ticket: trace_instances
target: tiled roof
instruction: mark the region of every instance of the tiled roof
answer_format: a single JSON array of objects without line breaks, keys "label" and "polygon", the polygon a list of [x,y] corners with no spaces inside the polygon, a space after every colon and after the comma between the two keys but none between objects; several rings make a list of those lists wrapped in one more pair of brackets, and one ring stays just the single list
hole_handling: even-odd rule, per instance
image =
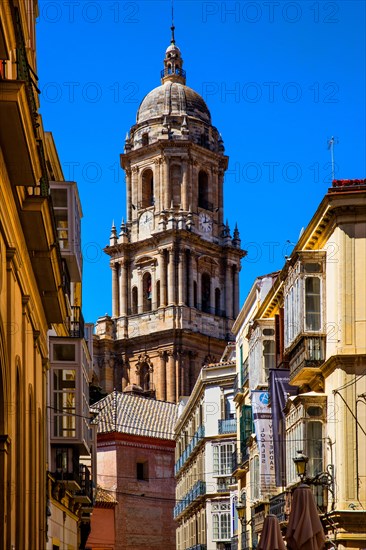
[{"label": "tiled roof", "polygon": [[98,433],[107,433],[116,432],[157,438],[162,439],[174,439],[174,429],[177,418],[178,405],[145,397],[136,395],[115,391],[93,405],[92,409],[97,415],[95,421],[98,426]]},{"label": "tiled roof", "polygon": [[99,506],[107,505],[111,505],[118,504],[118,501],[116,500],[111,492],[106,490],[99,486],[97,486],[97,488],[95,496],[95,501],[96,505],[101,505]]}]

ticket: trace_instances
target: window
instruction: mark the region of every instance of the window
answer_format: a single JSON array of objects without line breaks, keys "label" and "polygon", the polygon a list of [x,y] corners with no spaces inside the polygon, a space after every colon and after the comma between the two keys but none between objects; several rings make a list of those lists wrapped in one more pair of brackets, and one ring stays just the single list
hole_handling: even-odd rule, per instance
[{"label": "window", "polygon": [[323,471],[323,455],[324,451],[323,436],[324,408],[320,406],[311,404],[309,405],[300,404],[296,407],[292,407],[286,418],[286,450],[287,462],[286,466],[287,480],[288,484],[298,480],[292,458],[296,456],[297,451],[302,450],[309,460],[307,466],[307,475],[312,477]]},{"label": "window", "polygon": [[142,208],[147,208],[154,205],[154,184],[153,173],[151,169],[148,169],[143,172],[141,186],[142,184],[142,200],[140,206]]},{"label": "window", "polygon": [[275,368],[275,341],[273,340],[264,340],[263,343],[263,357],[264,361],[265,377],[267,381],[269,377],[269,369],[271,369]]},{"label": "window", "polygon": [[132,290],[132,314],[137,314],[138,312],[138,291],[137,287],[133,287]]},{"label": "window", "polygon": [[321,286],[319,277],[306,277],[305,282],[305,331],[319,331],[321,328],[321,301],[320,290]]},{"label": "window", "polygon": [[53,385],[54,429],[54,437],[75,437],[76,433],[76,369],[53,369]]},{"label": "window", "polygon": [[73,344],[69,344],[63,343],[61,344],[54,344],[53,347],[53,361],[70,362],[75,362],[75,345]]},{"label": "window", "polygon": [[288,280],[285,285],[284,329],[285,347],[289,347],[300,334],[310,332],[320,332],[322,328],[322,277],[323,265],[319,262],[308,262],[302,264],[298,262],[289,272],[288,276]]},{"label": "window", "polygon": [[231,536],[230,527],[230,503],[221,503],[219,504],[213,504],[212,522],[213,530],[213,540],[220,541],[226,541],[230,540]]},{"label": "window", "polygon": [[143,306],[143,312],[147,312],[152,310],[152,285],[151,274],[148,272],[146,272],[143,277],[143,291],[144,295]]},{"label": "window", "polygon": [[148,473],[148,462],[146,461],[138,461],[136,464],[136,476],[137,480],[142,481],[148,481],[149,478]]},{"label": "window", "polygon": [[209,209],[208,194],[208,176],[206,172],[201,170],[199,173],[198,180],[198,205],[200,208]]},{"label": "window", "polygon": [[213,446],[213,470],[214,468],[213,476],[227,476],[231,475],[232,469],[232,454],[234,451],[233,444],[222,444]]},{"label": "window", "polygon": [[181,206],[181,194],[182,174],[182,170],[180,165],[173,164],[170,168],[170,185],[171,185],[173,205],[177,207]]},{"label": "window", "polygon": [[209,274],[203,272],[202,277],[202,298],[201,296],[202,311],[205,312],[209,313],[210,311],[211,289],[211,282]]}]

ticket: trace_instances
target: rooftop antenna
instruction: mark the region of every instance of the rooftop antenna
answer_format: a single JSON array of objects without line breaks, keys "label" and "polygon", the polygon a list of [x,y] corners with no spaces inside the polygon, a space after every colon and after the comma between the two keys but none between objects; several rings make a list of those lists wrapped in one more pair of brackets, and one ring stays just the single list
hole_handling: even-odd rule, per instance
[{"label": "rooftop antenna", "polygon": [[339,143],[339,140],[333,136],[328,140],[328,150],[332,151],[331,152],[331,161],[332,177],[332,181],[336,180],[335,179],[335,171],[334,152],[334,145]]},{"label": "rooftop antenna", "polygon": [[172,15],[172,21],[171,32],[172,30],[171,44],[174,44],[175,46],[175,38],[174,33],[175,29],[174,22],[174,0],[171,1]]}]

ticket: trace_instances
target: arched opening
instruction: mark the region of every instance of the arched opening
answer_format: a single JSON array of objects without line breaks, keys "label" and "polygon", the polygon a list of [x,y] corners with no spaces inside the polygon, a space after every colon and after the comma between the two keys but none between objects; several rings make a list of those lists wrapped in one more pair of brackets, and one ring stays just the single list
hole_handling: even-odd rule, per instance
[{"label": "arched opening", "polygon": [[198,206],[205,209],[211,209],[209,208],[208,193],[208,176],[206,172],[202,170],[199,172],[198,179]]},{"label": "arched opening", "polygon": [[210,312],[211,290],[211,281],[210,277],[208,273],[203,273],[202,275],[201,290],[202,291],[201,302],[202,311],[209,313]]},{"label": "arched opening", "polygon": [[221,313],[221,293],[219,288],[216,288],[215,291],[215,315],[219,316]]},{"label": "arched opening", "polygon": [[143,172],[142,176],[141,187],[142,185],[141,192],[141,201],[140,208],[148,208],[154,204],[154,184],[153,173],[151,169],[148,169]]},{"label": "arched opening", "polygon": [[132,314],[137,314],[138,312],[138,291],[137,287],[133,287],[132,290]]},{"label": "arched opening", "polygon": [[146,272],[143,277],[143,312],[147,312],[152,310],[152,285],[151,274],[148,272]]},{"label": "arched opening", "polygon": [[160,306],[160,279],[156,284],[156,307],[159,308]]},{"label": "arched opening", "polygon": [[181,165],[173,164],[170,169],[170,183],[172,191],[172,197],[174,207],[179,207],[181,203],[181,190],[182,176]]}]

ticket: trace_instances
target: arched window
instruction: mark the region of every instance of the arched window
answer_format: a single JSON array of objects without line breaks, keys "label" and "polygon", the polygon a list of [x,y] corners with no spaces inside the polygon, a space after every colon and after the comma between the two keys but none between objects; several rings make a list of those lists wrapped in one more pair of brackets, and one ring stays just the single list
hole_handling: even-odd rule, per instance
[{"label": "arched window", "polygon": [[201,303],[202,311],[209,313],[210,312],[211,292],[211,282],[210,277],[208,273],[204,273],[203,272],[202,277],[201,292],[202,290]]},{"label": "arched window", "polygon": [[152,285],[151,274],[148,272],[146,272],[143,277],[143,312],[147,312],[152,310]]},{"label": "arched window", "polygon": [[221,293],[219,288],[216,288],[215,291],[215,315],[217,315],[217,316],[221,314]]},{"label": "arched window", "polygon": [[182,176],[181,165],[173,164],[170,169],[170,185],[171,185],[173,205],[179,207],[181,203],[181,190]]},{"label": "arched window", "polygon": [[132,290],[132,314],[137,314],[138,312],[138,291],[137,287],[133,287]]},{"label": "arched window", "polygon": [[202,170],[199,172],[198,179],[198,206],[205,209],[211,209],[209,208],[208,193],[208,176],[206,172]]},{"label": "arched window", "polygon": [[148,208],[154,204],[154,186],[153,173],[151,169],[146,169],[142,175],[142,181],[141,183],[142,187],[142,191],[141,196],[142,198],[140,206],[142,208]]}]

